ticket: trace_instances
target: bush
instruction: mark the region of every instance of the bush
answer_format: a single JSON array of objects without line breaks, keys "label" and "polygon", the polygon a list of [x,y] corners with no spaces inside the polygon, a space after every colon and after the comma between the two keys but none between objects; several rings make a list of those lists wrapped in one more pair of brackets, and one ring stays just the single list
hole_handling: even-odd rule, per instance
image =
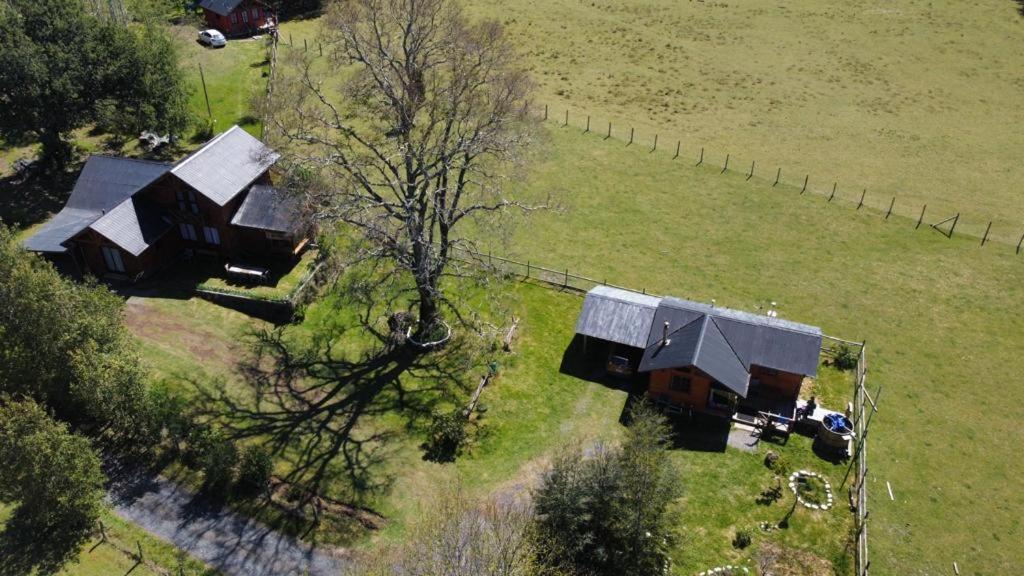
[{"label": "bush", "polygon": [[467,421],[461,410],[458,409],[447,414],[435,415],[430,430],[430,437],[425,447],[426,453],[425,457],[429,460],[437,462],[451,462],[458,456],[467,437]]},{"label": "bush", "polygon": [[235,474],[235,468],[238,462],[238,452],[234,443],[215,433],[201,460],[201,464],[204,475],[204,488],[212,494],[219,496],[226,496],[234,482]]},{"label": "bush", "polygon": [[249,445],[242,451],[238,474],[238,485],[241,491],[250,494],[259,493],[267,489],[273,469],[273,464],[270,454],[261,447],[254,445]]},{"label": "bush", "polygon": [[750,545],[752,541],[752,532],[748,529],[740,529],[736,531],[732,544],[734,548],[740,549],[744,549]]},{"label": "bush", "polygon": [[783,456],[774,452],[769,452],[765,458],[765,466],[777,474],[783,476],[788,474],[790,467],[788,460]]},{"label": "bush", "polygon": [[846,371],[855,369],[859,360],[859,352],[855,350],[853,346],[843,343],[838,346],[833,359],[833,365],[838,369]]}]

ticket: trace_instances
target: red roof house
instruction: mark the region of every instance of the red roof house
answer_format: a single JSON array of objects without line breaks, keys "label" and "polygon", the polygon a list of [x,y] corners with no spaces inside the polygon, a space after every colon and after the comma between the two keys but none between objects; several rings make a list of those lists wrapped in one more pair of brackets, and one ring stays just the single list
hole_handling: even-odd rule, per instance
[{"label": "red roof house", "polygon": [[256,34],[276,26],[277,18],[273,8],[259,0],[202,0],[199,5],[203,10],[208,27],[217,29],[227,36],[243,36]]}]

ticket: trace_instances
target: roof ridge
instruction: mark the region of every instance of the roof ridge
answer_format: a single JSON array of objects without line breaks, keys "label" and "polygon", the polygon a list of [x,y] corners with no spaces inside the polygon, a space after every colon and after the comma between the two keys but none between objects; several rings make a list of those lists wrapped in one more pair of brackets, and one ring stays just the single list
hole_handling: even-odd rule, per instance
[{"label": "roof ridge", "polygon": [[114,155],[112,154],[94,153],[89,155],[89,159],[96,157],[103,158],[136,162],[164,166],[173,166],[173,163],[155,160]]},{"label": "roof ridge", "polygon": [[710,316],[704,313],[701,318],[701,327],[698,335],[697,342],[693,355],[692,364],[697,365],[704,342],[704,338]]},{"label": "roof ridge", "polygon": [[734,355],[740,363],[749,374],[749,370],[747,367],[747,363],[740,355],[737,351],[728,337],[722,329],[715,318],[709,315],[709,317],[714,324],[719,333],[720,333]]},{"label": "roof ridge", "polygon": [[201,147],[184,158],[173,166],[170,171],[173,173],[178,169],[186,164],[193,159],[197,157],[213,145],[218,142],[228,134],[233,132],[237,129],[242,129],[236,124],[230,128],[212,138]]},{"label": "roof ridge", "polygon": [[[784,318],[772,317],[744,310],[719,306],[713,306],[702,302],[671,296],[667,296],[662,299],[671,307],[673,301],[685,304],[695,304],[699,309],[688,307],[683,308],[694,312],[712,315],[718,318],[740,322],[750,325],[762,325],[798,333],[812,333],[816,335],[821,332],[821,328],[816,326]],[[748,318],[730,316],[729,312],[742,316],[753,316],[764,320],[763,324]]]}]

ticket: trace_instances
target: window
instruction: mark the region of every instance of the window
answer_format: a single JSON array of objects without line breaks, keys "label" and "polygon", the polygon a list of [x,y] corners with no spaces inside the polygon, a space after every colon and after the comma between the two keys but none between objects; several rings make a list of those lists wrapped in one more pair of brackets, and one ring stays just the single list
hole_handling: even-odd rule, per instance
[{"label": "window", "polygon": [[182,223],[178,225],[181,235],[184,240],[192,241],[196,241],[197,239],[195,228],[192,224]]},{"label": "window", "polygon": [[179,210],[183,212],[191,212],[195,214],[199,214],[199,208],[195,194],[192,190],[183,191],[178,189],[176,192]]},{"label": "window", "polygon": [[710,393],[708,403],[711,408],[723,409],[727,409],[731,410],[735,409],[736,395],[726,391],[713,388]]},{"label": "window", "polygon": [[207,243],[215,245],[220,245],[220,241],[219,232],[217,228],[205,226],[203,228],[204,238]]},{"label": "window", "polygon": [[691,380],[689,377],[675,374],[673,374],[670,379],[668,386],[669,390],[674,392],[689,393],[691,388]]},{"label": "window", "polygon": [[121,254],[118,249],[106,246],[102,246],[101,249],[107,269],[112,272],[124,273],[125,269]]},{"label": "window", "polygon": [[248,23],[249,19],[248,18],[248,11],[244,10],[242,10],[241,14],[243,23]]},{"label": "window", "polygon": [[237,23],[237,17],[235,13],[233,11],[230,16],[231,24],[233,25]]}]

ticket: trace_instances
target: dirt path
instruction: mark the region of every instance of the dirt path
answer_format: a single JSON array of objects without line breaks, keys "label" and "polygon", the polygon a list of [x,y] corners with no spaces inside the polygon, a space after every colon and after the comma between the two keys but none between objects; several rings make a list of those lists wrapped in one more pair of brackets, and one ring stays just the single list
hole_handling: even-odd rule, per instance
[{"label": "dirt path", "polygon": [[123,473],[110,488],[108,497],[116,514],[169,542],[228,575],[241,576],[341,575],[346,565],[346,560],[339,555],[315,549],[245,517],[204,501],[192,493],[166,480],[139,473]]}]

